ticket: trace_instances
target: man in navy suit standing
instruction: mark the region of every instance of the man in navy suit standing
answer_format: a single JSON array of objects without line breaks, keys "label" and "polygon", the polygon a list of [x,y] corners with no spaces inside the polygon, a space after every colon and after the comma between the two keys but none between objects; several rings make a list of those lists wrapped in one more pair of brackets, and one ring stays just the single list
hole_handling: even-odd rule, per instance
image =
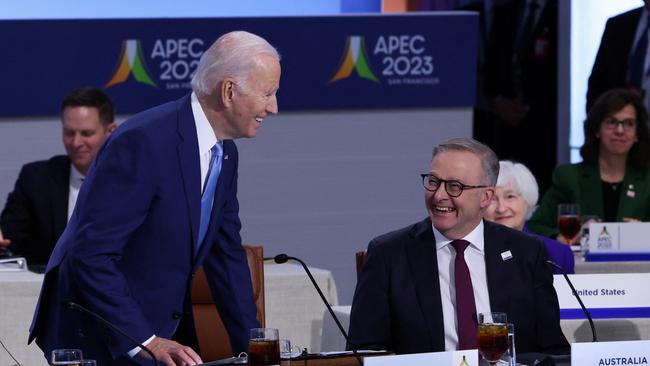
[{"label": "man in navy suit standing", "polygon": [[352,305],[348,347],[357,349],[380,348],[402,353],[437,352],[477,348],[477,313],[506,312],[509,322],[514,323],[517,352],[569,353],[569,346],[560,328],[559,307],[543,243],[521,232],[483,220],[483,214],[494,194],[499,167],[496,155],[487,146],[468,138],[448,140],[435,147],[428,173],[422,174],[425,202],[429,217],[405,228],[375,238],[368,246],[366,262],[359,278]]},{"label": "man in navy suit standing", "polygon": [[54,348],[81,348],[86,358],[94,358],[102,365],[129,365],[150,362],[144,352],[123,337],[89,317],[65,306],[70,300],[87,307],[150,348],[158,360],[167,365],[192,365],[200,363],[190,301],[191,282],[197,268],[203,265],[216,303],[230,337],[234,354],[247,350],[248,329],[258,326],[250,276],[244,250],[241,245],[237,195],[237,176],[238,156],[234,139],[255,136],[264,118],[278,111],[276,95],[281,71],[278,52],[263,38],[247,32],[239,31],[223,35],[203,54],[192,82],[193,92],[178,100],[158,106],[134,116],[119,127],[100,150],[83,186],[73,216],[55,248],[46,270],[46,275],[30,332],[30,341],[35,338],[47,357]]}]

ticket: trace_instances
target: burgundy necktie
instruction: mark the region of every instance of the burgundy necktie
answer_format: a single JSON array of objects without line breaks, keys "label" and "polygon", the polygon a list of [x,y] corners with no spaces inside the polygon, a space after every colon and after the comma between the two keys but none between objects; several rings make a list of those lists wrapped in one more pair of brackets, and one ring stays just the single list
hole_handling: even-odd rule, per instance
[{"label": "burgundy necktie", "polygon": [[456,311],[458,339],[458,350],[474,349],[477,348],[477,317],[473,289],[469,270],[466,262],[464,258],[464,252],[470,242],[463,240],[455,240],[451,243],[456,251],[456,255],[454,263],[455,286],[456,294]]}]

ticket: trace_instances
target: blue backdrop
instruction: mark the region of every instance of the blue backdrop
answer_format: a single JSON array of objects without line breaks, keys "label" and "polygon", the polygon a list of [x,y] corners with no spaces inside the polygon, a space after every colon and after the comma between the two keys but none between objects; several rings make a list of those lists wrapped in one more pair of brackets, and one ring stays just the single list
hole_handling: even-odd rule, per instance
[{"label": "blue backdrop", "polygon": [[61,98],[73,88],[89,85],[105,88],[116,104],[118,113],[134,113],[181,96],[189,91],[189,81],[202,52],[220,35],[228,31],[242,29],[261,35],[278,48],[282,56],[283,72],[279,94],[280,110],[291,110],[421,108],[470,106],[474,104],[475,91],[478,18],[472,13],[420,13],[401,15],[183,19],[73,20],[0,21],[0,45],[3,55],[0,62],[3,78],[1,116],[57,114]]}]

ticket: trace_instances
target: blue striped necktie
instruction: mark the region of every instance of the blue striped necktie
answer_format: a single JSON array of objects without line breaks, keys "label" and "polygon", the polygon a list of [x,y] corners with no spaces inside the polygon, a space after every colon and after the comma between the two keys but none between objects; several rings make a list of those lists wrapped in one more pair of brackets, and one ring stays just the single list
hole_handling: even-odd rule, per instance
[{"label": "blue striped necktie", "polygon": [[205,238],[210,221],[211,213],[217,184],[221,169],[223,150],[220,142],[217,142],[211,149],[212,154],[211,155],[210,165],[207,176],[207,180],[204,187],[201,199],[201,213],[196,252],[198,252]]}]

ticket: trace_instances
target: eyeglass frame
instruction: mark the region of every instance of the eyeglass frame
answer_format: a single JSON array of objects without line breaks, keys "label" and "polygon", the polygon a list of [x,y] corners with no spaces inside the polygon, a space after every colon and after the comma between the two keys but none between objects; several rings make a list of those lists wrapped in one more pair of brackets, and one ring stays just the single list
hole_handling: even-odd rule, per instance
[{"label": "eyeglass frame", "polygon": [[[444,182],[445,191],[450,197],[455,198],[461,196],[463,192],[467,189],[487,188],[490,186],[482,185],[467,185],[457,180],[447,180],[436,177],[432,174],[428,173],[421,173],[423,187],[427,190],[431,192],[436,192]],[[438,182],[438,187],[434,190],[427,188],[426,179],[429,177],[434,177]],[[448,183],[455,183],[460,185],[460,192],[456,195],[449,192]]]},{"label": "eyeglass frame", "polygon": [[[624,131],[635,131],[637,127],[637,120],[632,118],[628,118],[620,120],[612,116],[607,116],[602,122],[603,127],[609,130],[616,130],[620,124]],[[627,122],[630,125],[626,125]],[[634,121],[632,122],[629,121]]]}]

